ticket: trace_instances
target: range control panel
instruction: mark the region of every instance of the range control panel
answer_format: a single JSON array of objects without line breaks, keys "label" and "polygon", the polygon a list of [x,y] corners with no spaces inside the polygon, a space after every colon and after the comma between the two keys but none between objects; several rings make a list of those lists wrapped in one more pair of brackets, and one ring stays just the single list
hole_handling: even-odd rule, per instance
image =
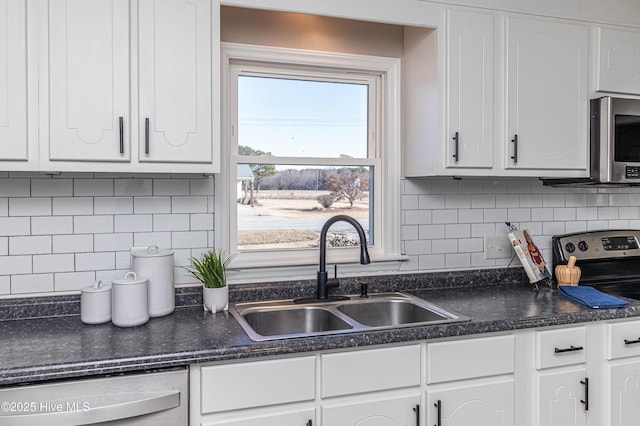
[{"label": "range control panel", "polygon": [[611,230],[607,231],[595,231],[554,236],[552,239],[552,246],[554,253],[564,260],[568,259],[571,255],[575,256],[578,260],[596,260],[619,258],[635,256],[640,256],[640,230]]}]

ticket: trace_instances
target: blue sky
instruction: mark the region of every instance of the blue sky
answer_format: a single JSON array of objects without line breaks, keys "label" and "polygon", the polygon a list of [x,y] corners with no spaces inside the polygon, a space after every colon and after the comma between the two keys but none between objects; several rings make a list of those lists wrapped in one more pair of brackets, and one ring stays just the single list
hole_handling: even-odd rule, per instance
[{"label": "blue sky", "polygon": [[310,157],[336,157],[343,155],[362,158],[367,156],[367,85],[356,84],[241,76],[238,78],[239,122],[238,143],[279,156]]}]

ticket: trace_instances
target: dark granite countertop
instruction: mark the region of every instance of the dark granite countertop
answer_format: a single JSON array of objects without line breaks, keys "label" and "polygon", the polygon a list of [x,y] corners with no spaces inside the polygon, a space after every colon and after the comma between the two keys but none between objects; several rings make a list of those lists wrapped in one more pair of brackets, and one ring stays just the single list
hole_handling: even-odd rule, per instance
[{"label": "dark granite countertop", "polygon": [[[204,313],[201,304],[178,307],[172,315],[152,319],[145,325],[131,328],[119,328],[110,323],[99,325],[86,325],[81,322],[76,308],[60,307],[66,314],[40,318],[0,320],[0,386],[23,384],[48,380],[123,373],[183,366],[195,363],[239,359],[346,348],[494,332],[640,316],[640,301],[631,301],[627,308],[601,310],[584,308],[560,296],[556,290],[543,288],[536,292],[516,273],[500,279],[501,285],[490,284],[491,275],[480,273],[482,279],[470,279],[461,287],[459,275],[443,274],[439,277],[430,276],[426,286],[422,277],[400,276],[392,282],[387,278],[376,278],[380,292],[404,290],[447,309],[472,318],[469,322],[353,333],[261,342],[252,342],[229,313]],[[234,295],[234,300],[260,299],[267,295],[273,296],[276,286],[247,286]],[[308,282],[286,287],[291,290],[280,299],[308,294]],[[354,279],[340,287],[351,294],[363,279]],[[199,301],[189,293],[186,298]],[[77,303],[72,297],[70,304]]]}]

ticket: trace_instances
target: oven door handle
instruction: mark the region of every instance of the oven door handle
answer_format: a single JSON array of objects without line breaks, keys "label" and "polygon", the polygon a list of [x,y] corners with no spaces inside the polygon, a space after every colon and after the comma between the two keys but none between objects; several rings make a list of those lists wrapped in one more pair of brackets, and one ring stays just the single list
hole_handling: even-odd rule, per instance
[{"label": "oven door handle", "polygon": [[[89,394],[86,399],[77,399],[73,401],[58,400],[45,402],[38,402],[35,407],[37,412],[27,412],[23,410],[20,414],[6,415],[0,415],[0,423],[21,426],[28,426],[38,424],[45,424],[53,426],[63,426],[73,424],[95,424],[155,413],[180,406],[180,391],[171,391],[169,392],[136,392],[130,393],[126,392],[115,394],[97,394],[95,401],[102,401],[112,396],[117,401],[112,404],[98,405],[93,405]],[[127,398],[123,402],[123,397]]]}]

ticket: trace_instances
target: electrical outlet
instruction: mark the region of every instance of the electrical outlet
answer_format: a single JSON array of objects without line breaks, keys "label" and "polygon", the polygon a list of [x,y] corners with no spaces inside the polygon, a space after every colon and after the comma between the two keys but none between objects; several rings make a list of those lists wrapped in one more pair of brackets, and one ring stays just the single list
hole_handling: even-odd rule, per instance
[{"label": "electrical outlet", "polygon": [[507,258],[511,257],[514,253],[511,243],[509,239],[506,235],[496,235],[492,236],[484,236],[484,259],[492,259]]}]

